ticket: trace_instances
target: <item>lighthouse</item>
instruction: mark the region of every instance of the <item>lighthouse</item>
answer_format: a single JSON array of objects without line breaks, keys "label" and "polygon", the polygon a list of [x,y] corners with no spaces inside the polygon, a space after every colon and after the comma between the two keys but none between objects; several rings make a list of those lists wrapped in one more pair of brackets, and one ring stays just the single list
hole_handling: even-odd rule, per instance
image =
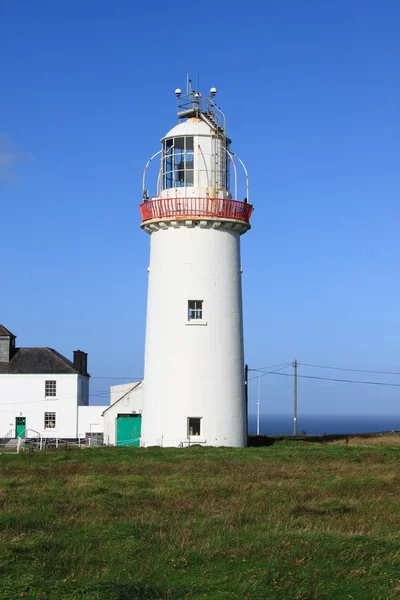
[{"label": "lighthouse", "polygon": [[[244,361],[240,237],[249,229],[252,210],[249,200],[247,171],[242,160],[231,150],[231,141],[227,136],[225,115],[216,103],[216,89],[212,87],[207,98],[189,88],[186,94],[176,89],[178,123],[161,140],[161,149],[147,162],[143,176],[143,201],[140,207],[142,229],[150,235],[150,251],[145,348],[144,388],[141,446],[184,447],[192,445],[243,447],[247,445],[247,413],[244,374]],[[150,197],[146,181],[148,168],[154,159],[159,166],[153,184],[157,195]]]}]

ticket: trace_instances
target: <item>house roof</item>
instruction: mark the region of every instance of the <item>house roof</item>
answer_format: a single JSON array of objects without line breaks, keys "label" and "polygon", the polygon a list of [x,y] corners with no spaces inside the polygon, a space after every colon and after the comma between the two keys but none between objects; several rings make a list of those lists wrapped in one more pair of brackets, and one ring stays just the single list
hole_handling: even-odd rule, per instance
[{"label": "house roof", "polygon": [[78,374],[79,372],[74,366],[72,362],[62,355],[53,349],[46,347],[41,348],[17,348],[9,362],[0,362],[0,374]]},{"label": "house roof", "polygon": [[12,333],[6,328],[2,325],[0,323],[0,336],[6,336],[17,337]]}]

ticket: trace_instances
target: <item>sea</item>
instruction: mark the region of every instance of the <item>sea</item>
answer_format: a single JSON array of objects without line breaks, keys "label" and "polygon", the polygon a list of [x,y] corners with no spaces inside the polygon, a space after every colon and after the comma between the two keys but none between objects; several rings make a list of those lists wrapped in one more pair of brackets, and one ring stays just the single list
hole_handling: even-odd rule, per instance
[{"label": "sea", "polygon": [[[400,414],[394,415],[313,415],[306,414],[297,416],[297,434],[301,433],[309,435],[346,434],[380,432],[400,430]],[[287,435],[293,433],[293,415],[262,415],[260,418],[260,435]],[[256,434],[257,426],[257,420],[256,415],[249,415],[249,434]]]}]

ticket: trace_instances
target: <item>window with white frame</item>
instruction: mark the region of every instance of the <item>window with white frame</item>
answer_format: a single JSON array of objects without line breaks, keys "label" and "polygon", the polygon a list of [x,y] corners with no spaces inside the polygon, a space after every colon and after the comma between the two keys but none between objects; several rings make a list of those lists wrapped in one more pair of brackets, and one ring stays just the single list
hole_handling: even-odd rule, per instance
[{"label": "window with white frame", "polygon": [[201,320],[203,317],[203,301],[201,300],[189,300],[188,303],[188,320]]},{"label": "window with white frame", "polygon": [[56,397],[56,380],[46,380],[45,383],[45,396],[48,397]]},{"label": "window with white frame", "polygon": [[201,434],[201,418],[199,417],[189,417],[188,420],[188,436],[200,436]]},{"label": "window with white frame", "polygon": [[45,412],[44,415],[44,428],[47,429],[54,429],[56,426],[56,413],[54,412]]},{"label": "window with white frame", "polygon": [[164,141],[163,150],[163,189],[167,189],[177,187],[192,187],[194,184],[194,140],[193,136],[170,138]]}]

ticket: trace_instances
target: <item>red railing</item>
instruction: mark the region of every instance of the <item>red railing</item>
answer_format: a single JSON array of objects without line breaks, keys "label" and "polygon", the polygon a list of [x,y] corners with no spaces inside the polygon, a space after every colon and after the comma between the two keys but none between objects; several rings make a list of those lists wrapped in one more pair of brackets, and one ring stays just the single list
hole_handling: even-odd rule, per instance
[{"label": "red railing", "polygon": [[248,203],[235,200],[216,198],[159,198],[143,202],[140,206],[140,210],[143,222],[154,219],[171,218],[181,219],[203,217],[226,218],[249,222],[253,207]]}]

